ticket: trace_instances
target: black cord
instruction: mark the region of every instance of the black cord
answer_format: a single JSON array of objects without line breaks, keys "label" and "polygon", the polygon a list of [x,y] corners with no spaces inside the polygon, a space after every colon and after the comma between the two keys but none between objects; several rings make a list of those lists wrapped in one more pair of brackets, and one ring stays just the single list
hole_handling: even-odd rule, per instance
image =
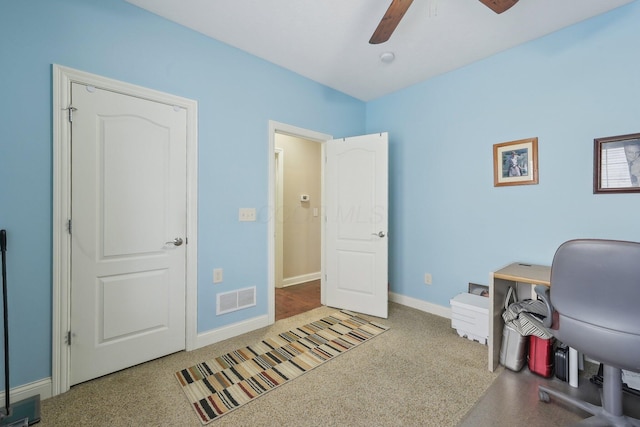
[{"label": "black cord", "polygon": [[3,313],[4,317],[3,321],[4,331],[4,351],[5,385],[5,408],[6,416],[10,416],[10,391],[9,368],[9,359],[8,314],[7,310],[8,306],[7,301],[6,263],[6,257],[7,243],[6,230],[0,230],[0,249],[2,256],[2,271],[3,293]]}]

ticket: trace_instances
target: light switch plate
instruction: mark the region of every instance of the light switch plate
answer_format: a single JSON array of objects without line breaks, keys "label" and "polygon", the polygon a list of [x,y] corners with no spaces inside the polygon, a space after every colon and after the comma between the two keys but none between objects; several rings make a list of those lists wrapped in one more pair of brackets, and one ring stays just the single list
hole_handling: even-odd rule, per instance
[{"label": "light switch plate", "polygon": [[256,209],[254,208],[239,208],[239,221],[244,222],[252,221],[256,221]]}]

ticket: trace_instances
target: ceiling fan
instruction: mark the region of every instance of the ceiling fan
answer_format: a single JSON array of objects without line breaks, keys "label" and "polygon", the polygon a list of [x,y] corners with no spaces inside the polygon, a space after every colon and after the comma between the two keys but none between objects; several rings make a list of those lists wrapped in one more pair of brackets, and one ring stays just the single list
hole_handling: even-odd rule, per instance
[{"label": "ceiling fan", "polygon": [[[386,42],[390,37],[396,28],[408,9],[414,0],[393,0],[372,36],[369,42],[371,44],[378,44]],[[517,3],[518,0],[478,0],[482,3],[498,14],[507,10]]]}]

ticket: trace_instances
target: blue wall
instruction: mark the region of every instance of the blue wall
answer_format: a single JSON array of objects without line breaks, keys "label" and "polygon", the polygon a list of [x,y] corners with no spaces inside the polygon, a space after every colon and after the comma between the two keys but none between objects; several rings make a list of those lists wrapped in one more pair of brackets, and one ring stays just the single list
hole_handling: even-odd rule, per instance
[{"label": "blue wall", "polygon": [[[202,332],[267,313],[267,235],[268,121],[273,120],[339,137],[363,134],[365,121],[365,104],[357,100],[151,14],[120,0],[26,0],[1,3],[0,9],[0,95],[0,227],[8,230],[11,385],[15,387],[51,376],[52,254],[52,64],[58,64],[197,100],[199,104],[199,188],[198,331]],[[216,286],[214,291],[219,292],[257,285],[257,307],[223,316],[215,316],[215,296],[211,281],[213,267],[224,267],[224,283]],[[261,216],[256,223],[237,223],[237,209],[248,206],[257,208]]]},{"label": "blue wall", "polygon": [[[640,195],[592,195],[593,138],[639,132],[640,62],[636,54],[640,41],[640,6],[638,2],[525,45],[366,104],[117,0],[27,0],[1,3],[0,18],[0,228],[9,229],[9,266],[12,387],[22,385],[51,376],[52,175],[51,64],[58,64],[198,100],[199,104],[199,239],[198,330],[202,332],[267,313],[267,222],[262,215],[256,223],[237,223],[237,208],[254,205],[261,213],[267,205],[268,119],[341,137],[369,132],[390,131],[390,280],[393,292],[444,306],[453,295],[466,289],[468,281],[487,284],[489,272],[515,260],[549,264],[557,246],[566,239],[585,236],[640,240],[635,214],[640,207]],[[540,185],[493,188],[492,144],[535,136],[539,138]],[[217,318],[211,277],[213,267],[225,268],[225,280],[216,292],[258,285],[258,306]],[[423,284],[423,273],[432,272],[434,285]]]},{"label": "blue wall", "polygon": [[[640,230],[636,214],[640,209],[640,194],[593,195],[593,138],[640,132],[640,58],[637,54],[640,41],[640,4],[635,2],[629,5],[466,67],[426,81],[367,104],[367,132],[388,131],[390,136],[390,280],[392,292],[445,306],[454,295],[467,289],[468,282],[488,284],[490,272],[514,261],[522,261],[550,265],[556,248],[565,240],[582,237],[612,238],[640,241]],[[539,137],[539,185],[493,187],[493,144],[531,137]],[[424,285],[423,276],[427,272],[433,275],[433,286]]]}]

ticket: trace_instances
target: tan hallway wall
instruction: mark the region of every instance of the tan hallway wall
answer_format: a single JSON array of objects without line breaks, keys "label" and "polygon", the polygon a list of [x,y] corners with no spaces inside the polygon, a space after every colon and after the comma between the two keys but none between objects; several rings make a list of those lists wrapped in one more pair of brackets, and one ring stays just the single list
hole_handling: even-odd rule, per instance
[{"label": "tan hallway wall", "polygon": [[[321,148],[320,143],[282,134],[277,134],[275,140],[275,147],[283,150],[283,174],[284,178],[283,201],[282,218],[284,248],[283,253],[283,282],[285,286],[319,278],[321,267]],[[301,195],[309,195],[309,201],[301,201]]]}]

